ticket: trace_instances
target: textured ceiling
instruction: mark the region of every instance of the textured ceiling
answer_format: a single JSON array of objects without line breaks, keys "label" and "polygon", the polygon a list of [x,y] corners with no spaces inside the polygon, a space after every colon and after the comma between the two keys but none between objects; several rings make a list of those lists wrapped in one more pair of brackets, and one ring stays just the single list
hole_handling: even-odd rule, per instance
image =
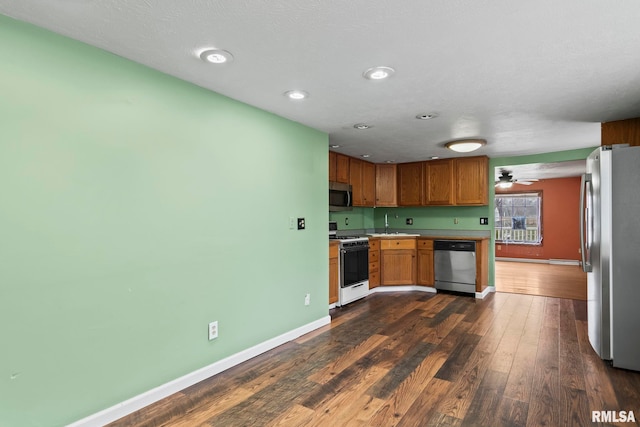
[{"label": "textured ceiling", "polygon": [[[341,145],[336,151],[355,156],[370,154],[373,162],[422,160],[432,156],[451,157],[458,155],[443,148],[444,142],[465,137],[484,137],[489,143],[476,153],[497,157],[550,152],[600,145],[600,123],[640,116],[640,1],[620,0],[613,3],[599,0],[532,1],[390,0],[256,0],[250,1],[176,0],[0,0],[0,13],[26,21],[98,47],[217,92],[328,133],[332,144]],[[220,66],[204,63],[196,54],[206,47],[224,48],[234,54],[234,62]],[[396,73],[386,81],[369,81],[362,77],[363,70],[380,65],[395,67]],[[303,89],[311,95],[304,101],[290,101],[281,94],[289,89]],[[416,114],[435,113],[439,116],[431,120],[416,120]],[[370,123],[371,129],[355,130],[355,123]]]}]

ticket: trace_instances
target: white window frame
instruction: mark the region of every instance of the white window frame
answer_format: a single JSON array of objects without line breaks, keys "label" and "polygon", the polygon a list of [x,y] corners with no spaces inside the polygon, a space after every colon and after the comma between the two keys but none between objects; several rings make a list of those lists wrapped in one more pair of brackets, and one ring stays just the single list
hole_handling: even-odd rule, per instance
[{"label": "white window frame", "polygon": [[[508,244],[541,245],[543,237],[542,230],[542,202],[543,200],[541,191],[533,191],[529,192],[505,193],[496,193],[494,203],[495,209],[494,213],[495,217],[495,243]],[[500,211],[500,207],[503,203],[498,201],[499,198],[512,203],[516,198],[525,198],[525,208],[531,206],[528,202],[537,199],[537,212],[535,215],[513,216],[513,205],[511,205],[512,215],[502,217]]]}]

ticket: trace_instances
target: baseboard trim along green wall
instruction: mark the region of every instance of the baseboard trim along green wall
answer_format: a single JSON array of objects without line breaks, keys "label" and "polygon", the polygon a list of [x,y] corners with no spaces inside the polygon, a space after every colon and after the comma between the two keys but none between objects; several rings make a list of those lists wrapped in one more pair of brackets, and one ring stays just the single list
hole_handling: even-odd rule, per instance
[{"label": "baseboard trim along green wall", "polygon": [[132,413],[197,383],[222,372],[259,355],[330,323],[332,317],[327,316],[254,346],[181,377],[106,409],[69,425],[68,427],[99,427],[114,421]]}]

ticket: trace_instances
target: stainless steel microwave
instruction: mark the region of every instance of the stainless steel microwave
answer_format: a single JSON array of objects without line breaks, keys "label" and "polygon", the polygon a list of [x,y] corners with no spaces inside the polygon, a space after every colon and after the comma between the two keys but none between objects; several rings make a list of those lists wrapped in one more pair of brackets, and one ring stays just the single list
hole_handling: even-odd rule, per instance
[{"label": "stainless steel microwave", "polygon": [[329,182],[329,211],[333,212],[338,211],[352,210],[352,186],[348,184],[339,183],[335,182]]}]

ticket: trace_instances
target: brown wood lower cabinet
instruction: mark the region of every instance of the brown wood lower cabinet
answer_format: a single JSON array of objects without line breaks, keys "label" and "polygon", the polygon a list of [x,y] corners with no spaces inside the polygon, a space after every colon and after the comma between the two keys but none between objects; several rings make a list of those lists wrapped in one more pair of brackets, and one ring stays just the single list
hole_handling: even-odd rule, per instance
[{"label": "brown wood lower cabinet", "polygon": [[329,304],[332,304],[338,302],[339,296],[338,294],[339,290],[338,288],[339,284],[339,267],[338,246],[338,242],[330,242],[329,251]]},{"label": "brown wood lower cabinet", "polygon": [[416,238],[404,239],[382,239],[381,244],[381,285],[389,286],[398,285],[416,285]]},{"label": "brown wood lower cabinet", "polygon": [[434,263],[433,240],[429,239],[425,239],[417,238],[417,284],[424,286],[434,286]]},{"label": "brown wood lower cabinet", "polygon": [[369,289],[374,288],[380,286],[381,283],[380,278],[380,239],[373,239],[369,238]]}]

